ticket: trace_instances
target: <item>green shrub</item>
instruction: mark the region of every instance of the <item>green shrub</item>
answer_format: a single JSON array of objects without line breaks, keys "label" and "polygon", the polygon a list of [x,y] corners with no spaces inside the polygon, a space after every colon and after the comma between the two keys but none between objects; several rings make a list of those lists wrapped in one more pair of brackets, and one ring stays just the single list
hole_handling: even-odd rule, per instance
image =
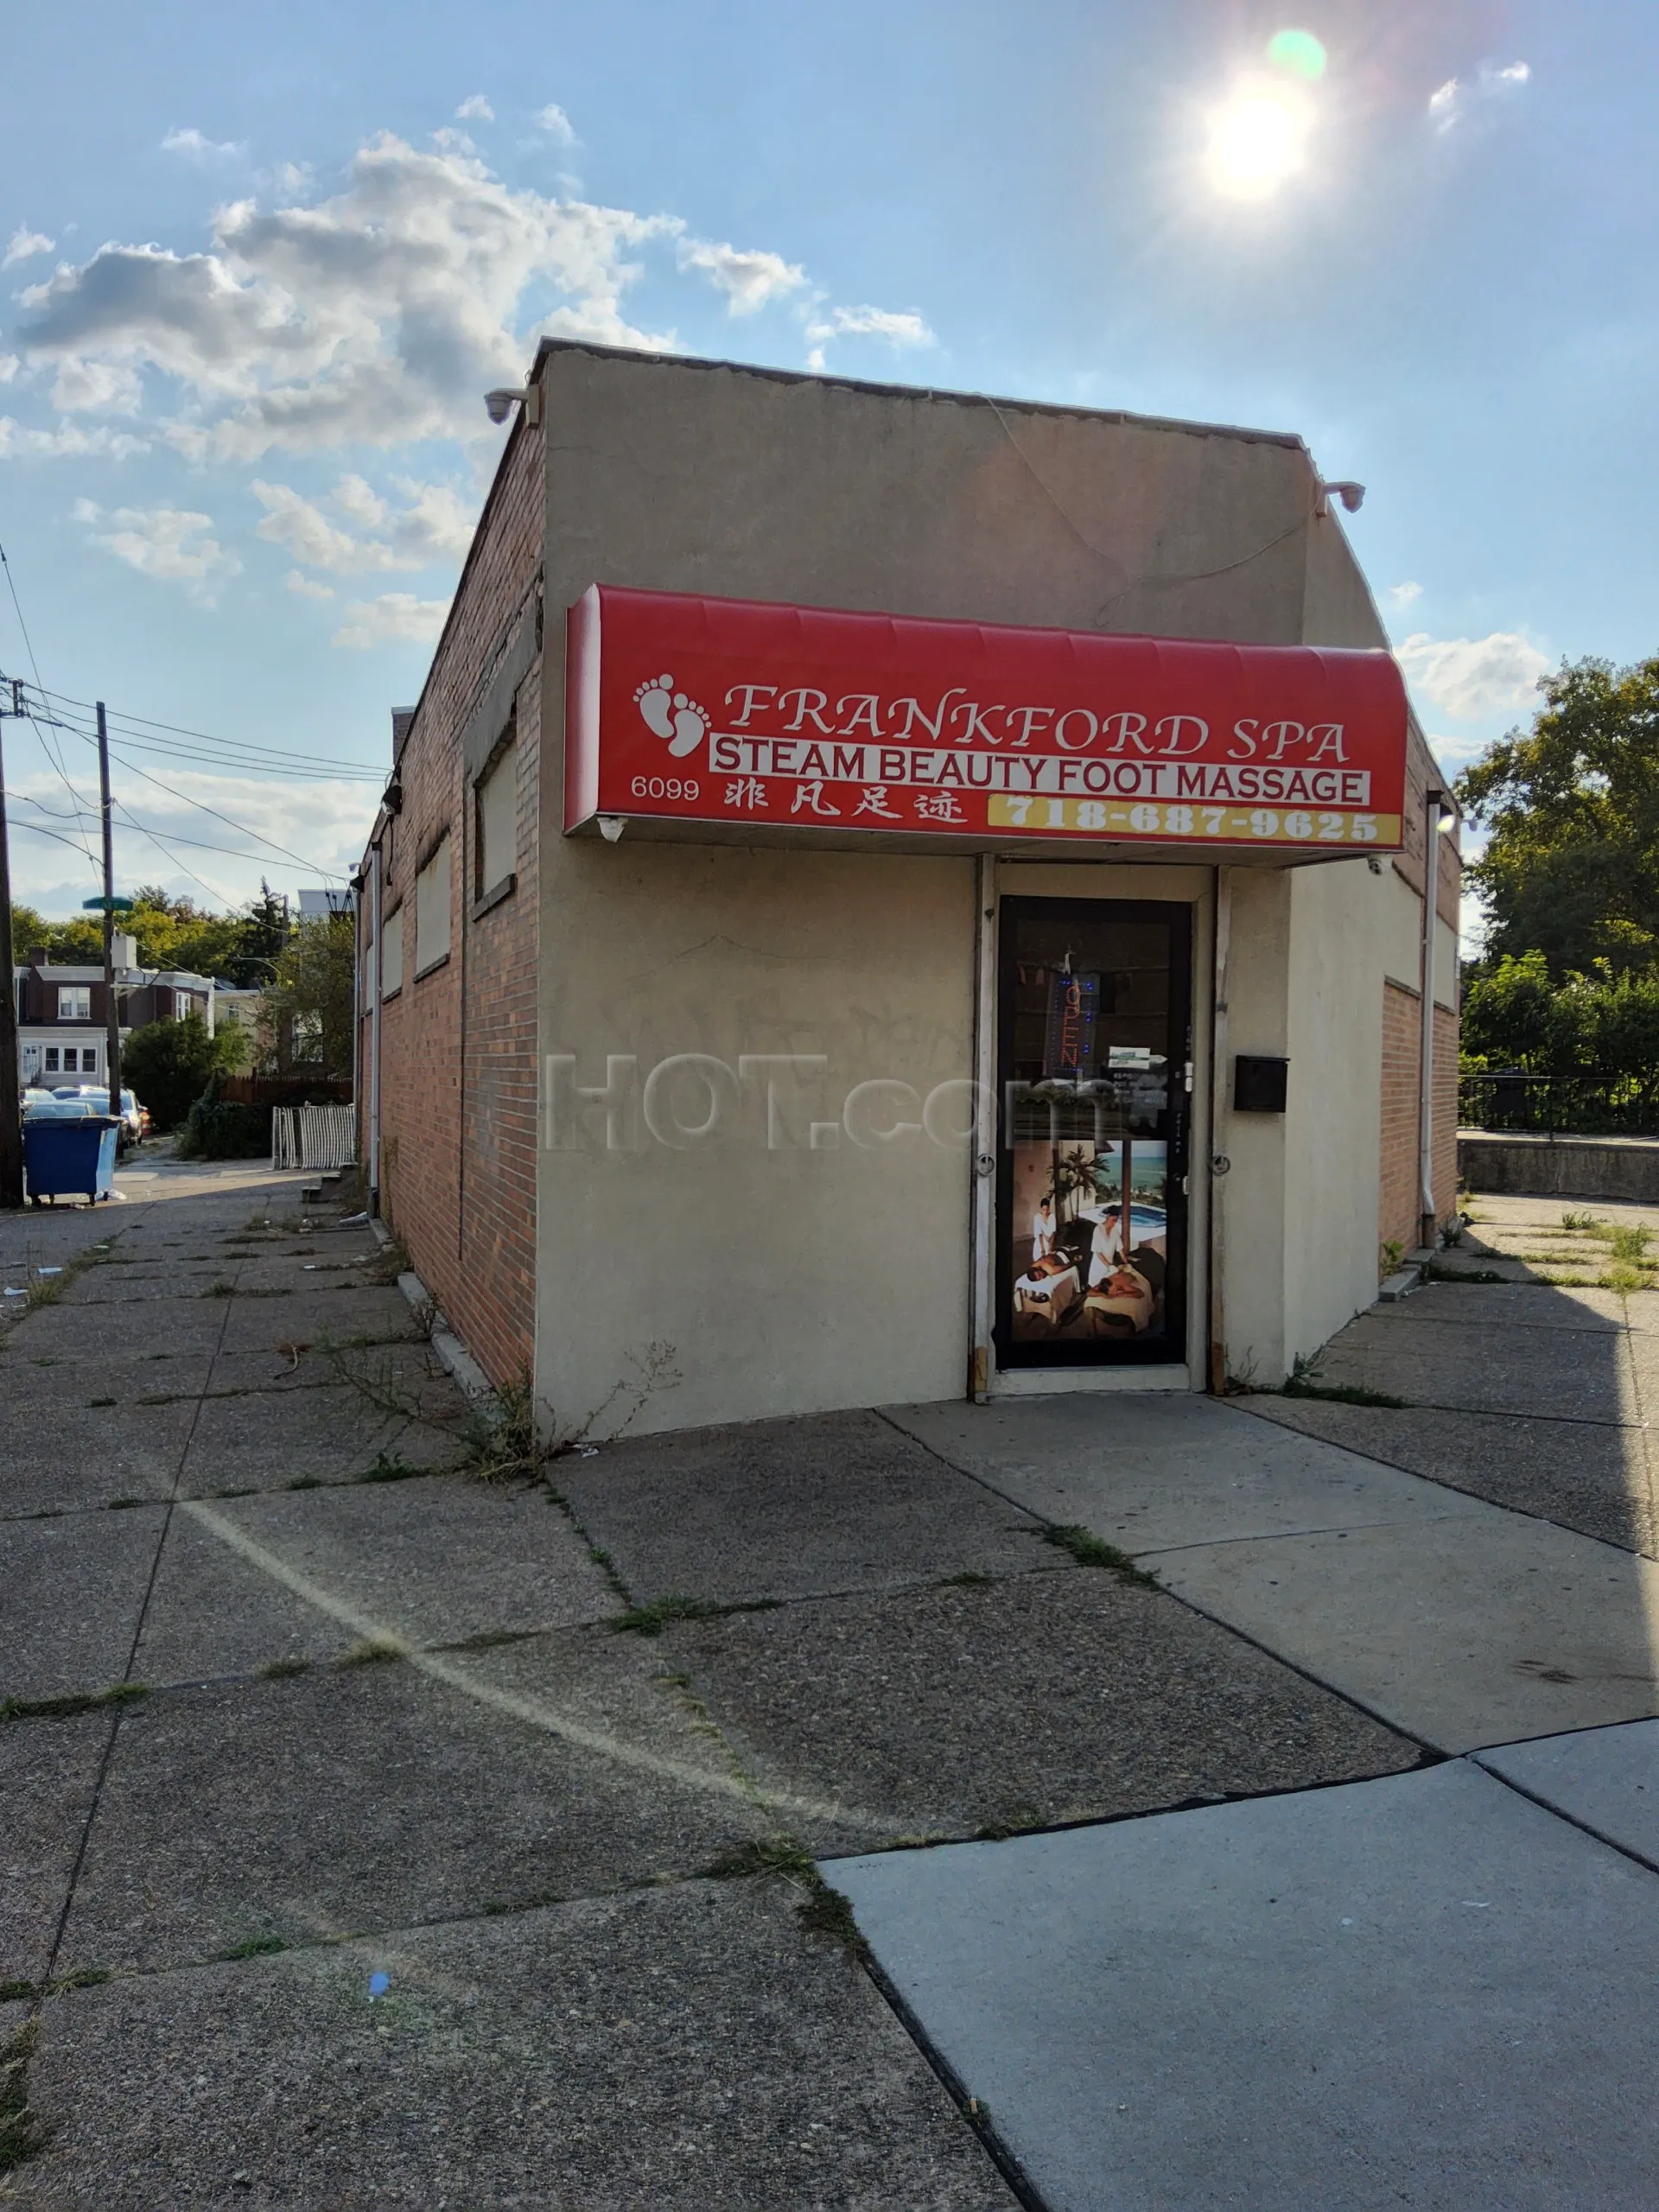
[{"label": "green shrub", "polygon": [[226,1102],[215,1096],[216,1085],[190,1106],[175,1149],[180,1158],[238,1159],[268,1156],[271,1147],[271,1109],[269,1105],[251,1106]]},{"label": "green shrub", "polygon": [[210,1034],[202,1016],[193,1011],[179,1020],[163,1018],[136,1030],[128,1039],[121,1054],[123,1083],[149,1110],[158,1132],[175,1128],[184,1121],[193,1104],[235,1060],[238,1048],[234,1029]]}]

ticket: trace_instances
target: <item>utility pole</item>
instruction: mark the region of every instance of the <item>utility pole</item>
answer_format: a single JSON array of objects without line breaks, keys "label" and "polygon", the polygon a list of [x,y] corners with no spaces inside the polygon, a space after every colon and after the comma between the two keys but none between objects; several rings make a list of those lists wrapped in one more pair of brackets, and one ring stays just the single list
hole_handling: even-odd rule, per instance
[{"label": "utility pole", "polygon": [[99,766],[102,842],[104,933],[104,976],[106,1001],[106,1071],[110,1113],[118,1118],[121,1113],[119,1018],[114,977],[113,938],[116,920],[112,861],[112,816],[105,707],[102,700],[96,702],[97,737]]},{"label": "utility pole", "polygon": [[[16,991],[3,748],[0,748],[0,969],[4,980],[3,1002],[0,1004],[0,1207],[21,1207],[24,1202],[20,1058],[16,1016]],[[21,715],[21,682],[13,679],[10,709],[0,709],[0,726],[6,714]]]}]

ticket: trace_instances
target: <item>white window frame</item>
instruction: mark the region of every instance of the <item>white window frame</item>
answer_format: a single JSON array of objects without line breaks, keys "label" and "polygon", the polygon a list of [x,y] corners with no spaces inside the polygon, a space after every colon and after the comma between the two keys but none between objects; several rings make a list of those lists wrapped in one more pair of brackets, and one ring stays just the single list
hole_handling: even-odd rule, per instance
[{"label": "white window frame", "polygon": [[73,986],[58,986],[58,1019],[61,1022],[91,1020],[91,985],[81,984]]}]

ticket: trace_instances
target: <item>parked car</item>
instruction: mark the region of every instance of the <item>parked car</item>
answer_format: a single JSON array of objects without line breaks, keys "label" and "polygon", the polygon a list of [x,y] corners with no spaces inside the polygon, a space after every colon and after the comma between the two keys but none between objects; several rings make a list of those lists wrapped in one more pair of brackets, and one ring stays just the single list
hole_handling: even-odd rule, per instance
[{"label": "parked car", "polygon": [[[25,1094],[25,1118],[32,1112],[45,1117],[49,1108],[55,1117],[108,1114],[110,1109],[107,1088],[85,1084],[60,1087],[48,1093],[32,1091]],[[119,1143],[121,1149],[142,1141],[149,1130],[149,1117],[130,1089],[122,1089],[120,1118],[123,1125]]]}]

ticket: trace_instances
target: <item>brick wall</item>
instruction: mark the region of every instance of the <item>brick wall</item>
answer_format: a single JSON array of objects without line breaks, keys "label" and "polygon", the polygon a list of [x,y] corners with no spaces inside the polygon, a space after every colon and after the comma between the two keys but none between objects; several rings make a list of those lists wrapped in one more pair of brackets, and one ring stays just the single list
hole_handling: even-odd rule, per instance
[{"label": "brick wall", "polygon": [[[516,886],[510,895],[475,916],[477,823],[460,741],[527,605],[534,620],[543,521],[543,434],[519,423],[498,473],[423,691],[397,755],[404,806],[384,841],[383,914],[404,932],[404,987],[381,1010],[381,1206],[455,1331],[493,1381],[510,1382],[528,1367],[533,1348],[537,1105],[537,800],[541,730],[539,653],[518,691],[514,709],[518,818]],[[414,878],[446,828],[450,836],[450,943],[446,962],[416,976]]]},{"label": "brick wall", "polygon": [[[1419,1228],[1418,1115],[1421,994],[1387,981],[1382,990],[1382,1115],[1379,1242],[1397,1241],[1407,1250],[1416,1246]],[[1456,1125],[1459,1031],[1456,1014],[1437,1004],[1434,1012],[1433,1122],[1434,1197],[1437,1218],[1443,1220],[1451,1213],[1456,1197]]]}]

